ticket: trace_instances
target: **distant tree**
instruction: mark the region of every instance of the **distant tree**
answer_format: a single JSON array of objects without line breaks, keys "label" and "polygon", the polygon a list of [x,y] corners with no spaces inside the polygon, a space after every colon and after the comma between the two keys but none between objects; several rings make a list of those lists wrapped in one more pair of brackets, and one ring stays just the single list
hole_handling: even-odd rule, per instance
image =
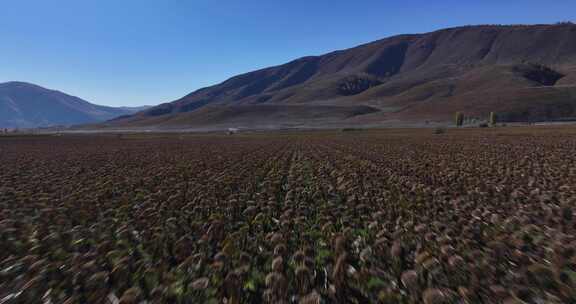
[{"label": "distant tree", "polygon": [[497,117],[495,113],[496,112],[490,112],[489,121],[489,125],[491,126],[495,126],[497,122]]},{"label": "distant tree", "polygon": [[464,115],[460,112],[456,112],[455,117],[455,123],[457,127],[461,127],[463,125],[464,119]]}]

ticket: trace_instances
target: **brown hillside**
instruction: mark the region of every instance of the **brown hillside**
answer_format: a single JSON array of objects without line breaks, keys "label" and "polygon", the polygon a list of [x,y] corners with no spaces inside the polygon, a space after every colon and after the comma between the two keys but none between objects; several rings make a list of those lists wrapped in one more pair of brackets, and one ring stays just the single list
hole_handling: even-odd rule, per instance
[{"label": "brown hillside", "polygon": [[[490,110],[499,113],[499,117],[512,121],[553,119],[564,117],[576,117],[576,25],[569,24],[522,26],[471,26],[447,29],[425,34],[395,36],[349,49],[318,56],[302,58],[283,65],[268,68],[233,77],[217,85],[199,90],[171,103],[163,104],[130,117],[113,121],[108,124],[115,127],[146,126],[165,126],[230,125],[249,126],[272,123],[285,124],[311,121],[317,124],[330,123],[357,124],[399,121],[450,120],[456,110],[471,116],[485,117]],[[358,106],[370,106],[370,111],[358,110]]]}]

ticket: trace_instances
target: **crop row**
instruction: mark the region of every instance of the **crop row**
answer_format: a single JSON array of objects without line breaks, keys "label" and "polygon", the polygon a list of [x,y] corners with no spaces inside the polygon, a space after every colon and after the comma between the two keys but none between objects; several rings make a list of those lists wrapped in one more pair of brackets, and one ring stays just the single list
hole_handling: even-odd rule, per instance
[{"label": "crop row", "polygon": [[382,136],[377,133],[339,134],[309,134],[294,135],[190,136],[145,137],[75,136],[0,139],[0,303],[284,303],[568,303],[576,301],[576,220],[573,213],[576,202],[576,140],[565,136]]}]

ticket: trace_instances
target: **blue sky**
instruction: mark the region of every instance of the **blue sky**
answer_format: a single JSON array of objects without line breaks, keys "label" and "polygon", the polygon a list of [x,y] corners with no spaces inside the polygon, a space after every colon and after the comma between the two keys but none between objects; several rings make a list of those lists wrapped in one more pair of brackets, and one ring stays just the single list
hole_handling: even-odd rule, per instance
[{"label": "blue sky", "polygon": [[356,45],[396,34],[426,32],[442,28],[468,24],[554,23],[558,21],[576,21],[576,0],[536,0],[436,0],[405,0],[401,1],[379,0],[352,1],[304,0],[277,1],[271,0],[13,0],[0,0],[0,82],[15,80],[31,82],[78,96],[94,103],[116,106],[154,104],[171,101],[199,88],[218,83],[232,76],[260,68],[283,63],[302,56],[319,54]]}]

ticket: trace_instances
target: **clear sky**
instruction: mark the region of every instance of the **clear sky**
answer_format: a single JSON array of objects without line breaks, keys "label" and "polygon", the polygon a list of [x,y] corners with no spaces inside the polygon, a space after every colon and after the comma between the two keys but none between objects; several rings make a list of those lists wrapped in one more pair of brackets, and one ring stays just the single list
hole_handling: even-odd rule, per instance
[{"label": "clear sky", "polygon": [[218,83],[232,76],[260,68],[284,63],[302,56],[317,55],[397,34],[426,32],[442,28],[470,24],[554,23],[560,21],[576,21],[576,0],[361,0],[351,1],[329,0],[19,0],[0,0],[0,82],[15,80],[31,82],[78,96],[94,103],[116,106],[154,104],[171,101],[199,88]]}]

